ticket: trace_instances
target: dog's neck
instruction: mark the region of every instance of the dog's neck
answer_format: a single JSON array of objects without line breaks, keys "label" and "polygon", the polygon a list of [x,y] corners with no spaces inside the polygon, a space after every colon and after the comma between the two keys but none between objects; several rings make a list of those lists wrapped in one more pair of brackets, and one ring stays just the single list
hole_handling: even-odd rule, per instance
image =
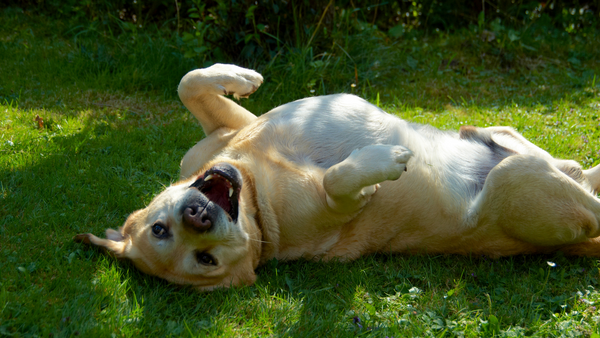
[{"label": "dog's neck", "polygon": [[254,248],[258,248],[258,252],[255,252],[256,256],[261,258],[255,263],[258,265],[262,264],[271,259],[277,257],[279,245],[279,234],[275,213],[268,200],[268,196],[260,195],[256,188],[254,175],[242,165],[236,164],[242,175],[244,184],[240,198],[242,201],[241,205],[245,210],[240,214],[245,214],[248,226],[247,231],[253,241],[260,241],[261,246],[251,246]]}]

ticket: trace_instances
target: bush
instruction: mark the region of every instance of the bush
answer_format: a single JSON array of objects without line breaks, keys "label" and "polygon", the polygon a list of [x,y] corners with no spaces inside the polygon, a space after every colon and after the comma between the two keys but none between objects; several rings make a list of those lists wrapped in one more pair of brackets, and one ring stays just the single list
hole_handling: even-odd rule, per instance
[{"label": "bush", "polygon": [[252,66],[271,61],[283,54],[312,47],[316,54],[329,50],[336,44],[346,46],[348,36],[362,33],[366,27],[372,26],[385,33],[392,39],[403,39],[415,30],[423,32],[448,31],[471,27],[485,28],[486,24],[496,21],[509,28],[523,28],[541,20],[552,27],[574,33],[596,25],[600,1],[483,1],[460,0],[444,1],[435,0],[415,1],[314,0],[310,1],[264,0],[255,1],[218,0],[214,1],[184,0],[177,2],[166,0],[110,0],[9,0],[8,5],[17,5],[68,21],[71,28],[96,22],[98,29],[113,32],[131,33],[154,26],[177,34],[182,54],[189,58],[195,58],[202,62],[226,61]]}]

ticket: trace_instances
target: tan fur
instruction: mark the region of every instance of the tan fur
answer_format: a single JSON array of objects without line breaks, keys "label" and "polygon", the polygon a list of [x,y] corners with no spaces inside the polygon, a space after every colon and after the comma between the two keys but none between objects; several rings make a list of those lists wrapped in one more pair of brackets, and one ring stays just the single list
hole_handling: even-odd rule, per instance
[{"label": "tan fur", "polygon": [[[575,162],[555,159],[508,127],[476,128],[462,127],[459,134],[444,133],[411,125],[387,115],[360,99],[349,96],[335,96],[299,101],[278,108],[258,118],[221,94],[234,92],[240,96],[250,95],[263,81],[257,72],[229,65],[216,65],[209,68],[191,72],[182,79],[179,89],[181,100],[199,120],[207,136],[190,150],[182,161],[181,180],[156,197],[148,207],[132,214],[118,232],[109,229],[105,240],[90,234],[77,235],[75,239],[103,247],[117,256],[130,259],[143,271],[179,284],[190,284],[202,289],[252,284],[256,279],[254,268],[270,259],[333,259],[350,260],[374,252],[482,254],[494,257],[559,250],[576,255],[600,256],[600,200],[592,193],[600,187],[599,167],[583,171]],[[187,195],[191,184],[218,163],[228,163],[239,170],[243,181],[237,222],[221,222],[205,233],[196,233],[182,226],[180,201]],[[158,241],[149,230],[157,219],[165,222],[172,233],[168,240]],[[202,266],[190,258],[196,252],[210,252],[219,263],[214,266]],[[326,124],[326,132],[313,131]],[[339,145],[328,149],[329,143],[338,141]]]}]

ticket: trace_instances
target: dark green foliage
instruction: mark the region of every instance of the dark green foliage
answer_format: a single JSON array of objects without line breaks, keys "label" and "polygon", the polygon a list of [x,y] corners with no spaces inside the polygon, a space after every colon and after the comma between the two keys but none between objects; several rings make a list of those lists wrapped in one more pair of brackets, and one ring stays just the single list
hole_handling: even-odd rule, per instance
[{"label": "dark green foliage", "polygon": [[[520,29],[535,26],[562,30],[570,33],[596,27],[598,22],[597,15],[600,1],[483,1],[461,0],[392,1],[330,0],[300,1],[269,0],[251,1],[219,0],[215,1],[185,0],[179,2],[163,0],[144,1],[140,0],[95,1],[59,0],[12,0],[7,3],[21,6],[26,10],[57,18],[67,22],[66,28],[75,35],[92,30],[115,37],[121,34],[135,34],[153,27],[175,33],[177,38],[177,48],[188,58],[194,57],[203,64],[218,61],[233,62],[255,67],[298,50],[313,48],[315,54],[330,51],[337,45],[346,46],[347,36],[361,33],[368,25],[388,34],[392,39],[411,38],[415,29],[424,32],[451,31],[474,27],[484,30],[492,23],[511,29]],[[510,62],[510,54],[503,55]]]},{"label": "dark green foliage", "polygon": [[[58,19],[61,24],[46,31],[56,36],[68,36],[77,47],[66,56],[64,62],[79,71],[80,76],[97,76],[99,83],[117,74],[122,81],[117,87],[112,77],[110,87],[132,91],[154,89],[173,97],[178,80],[189,70],[219,62],[229,62],[257,69],[267,76],[265,88],[269,100],[276,98],[281,103],[308,95],[333,93],[343,91],[373,91],[372,96],[390,86],[399,75],[411,77],[423,69],[419,63],[419,47],[412,46],[415,42],[438,38],[454,31],[473,37],[458,47],[472,58],[508,71],[531,68],[524,59],[541,57],[557,45],[569,44],[571,40],[596,34],[598,26],[598,1],[437,1],[352,1],[348,0],[282,1],[211,1],[185,0],[178,3],[164,0],[144,1],[139,0],[91,1],[24,0],[7,2],[22,7],[27,15],[35,13]],[[440,56],[439,70],[469,73],[453,55]],[[581,62],[593,56],[589,50],[568,51],[571,68],[581,69]],[[395,62],[401,54],[407,63]],[[151,60],[144,55],[154,55]]]}]

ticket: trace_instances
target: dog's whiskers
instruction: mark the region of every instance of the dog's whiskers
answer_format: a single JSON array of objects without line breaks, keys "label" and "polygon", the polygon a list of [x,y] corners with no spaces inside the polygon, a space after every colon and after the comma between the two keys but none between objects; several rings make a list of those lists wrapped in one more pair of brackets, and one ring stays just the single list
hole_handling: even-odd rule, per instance
[{"label": "dog's whiskers", "polygon": [[252,239],[249,240],[262,243],[271,244],[271,242],[267,241]]},{"label": "dog's whiskers", "polygon": [[[250,238],[251,241],[259,242],[262,243],[271,244],[273,243],[269,241],[259,240],[254,239]],[[249,235],[253,236],[257,234],[261,235],[261,233],[260,232],[257,232],[249,234]]]}]

